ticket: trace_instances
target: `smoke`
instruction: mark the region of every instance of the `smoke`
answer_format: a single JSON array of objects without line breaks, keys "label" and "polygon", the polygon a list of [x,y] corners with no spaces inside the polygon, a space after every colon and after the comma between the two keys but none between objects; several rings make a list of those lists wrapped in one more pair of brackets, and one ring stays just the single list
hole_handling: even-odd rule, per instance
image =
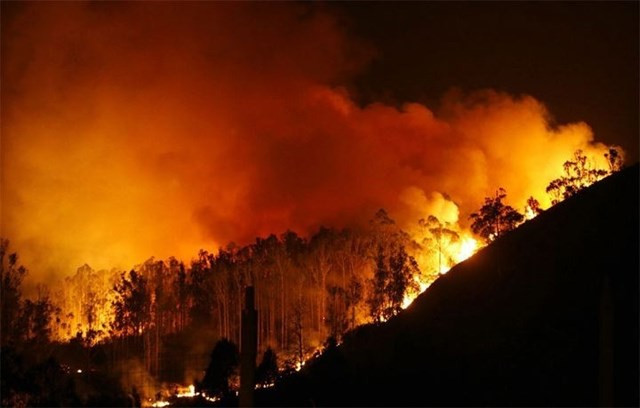
[{"label": "smoke", "polygon": [[87,261],[95,268],[129,267],[151,256],[190,258],[202,247],[211,248],[233,241],[244,244],[258,235],[290,229],[305,233],[321,225],[340,227],[363,223],[383,206],[405,227],[434,212],[446,221],[467,224],[467,218],[499,185],[507,189],[509,203],[521,209],[530,194],[548,206],[544,187],[561,172],[563,163],[578,147],[600,157],[604,147],[594,142],[590,128],[585,122],[555,126],[543,103],[528,95],[515,96],[490,90],[467,93],[452,89],[435,108],[412,102],[399,108],[379,103],[360,107],[345,89],[374,53],[372,48],[347,34],[344,20],[320,6],[307,4],[155,3],[35,3],[17,6],[2,15],[2,235],[10,238],[26,266],[41,280],[68,273]]}]

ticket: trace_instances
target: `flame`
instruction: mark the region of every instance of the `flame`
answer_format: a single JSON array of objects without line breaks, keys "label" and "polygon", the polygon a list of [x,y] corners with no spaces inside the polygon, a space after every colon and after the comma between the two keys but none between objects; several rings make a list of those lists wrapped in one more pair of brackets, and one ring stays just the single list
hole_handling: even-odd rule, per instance
[{"label": "flame", "polygon": [[321,355],[325,351],[325,347],[321,345],[321,346],[316,347],[311,350],[304,353],[302,357],[302,361],[296,361],[294,368],[295,371],[300,371],[305,365],[308,361]]},{"label": "flame", "polygon": [[528,204],[525,208],[524,214],[525,218],[527,221],[532,219],[536,217],[537,215],[537,214]]},{"label": "flame", "polygon": [[[338,227],[366,222],[375,209],[384,206],[422,248],[413,254],[423,274],[413,277],[417,288],[404,295],[402,307],[406,308],[440,276],[481,248],[462,222],[491,188],[505,186],[518,209],[527,196],[536,196],[548,207],[545,186],[562,173],[562,164],[578,147],[601,162],[604,146],[595,142],[590,128],[584,122],[554,126],[545,105],[529,96],[517,97],[489,90],[466,95],[450,92],[438,107],[412,103],[399,107],[378,102],[363,106],[336,83],[361,63],[356,42],[331,17],[316,11],[299,20],[297,10],[253,11],[242,8],[156,9],[142,22],[135,7],[104,17],[80,2],[64,6],[29,5],[11,17],[3,81],[11,86],[2,123],[4,189],[2,231],[13,240],[27,267],[37,274],[60,275],[86,261],[98,268],[127,268],[152,254],[188,259],[201,248],[212,248],[230,241],[245,243],[259,235],[291,229],[304,235],[323,225]],[[64,312],[52,333],[57,340],[70,340],[80,331],[91,345],[105,338],[113,318],[113,284],[109,276],[84,269],[60,284],[54,301]],[[410,231],[409,225],[429,213],[458,237],[434,240],[433,232]],[[203,397],[210,401],[218,400],[188,386],[181,388],[175,398]],[[141,53],[129,27],[135,27],[135,37],[152,39]],[[219,30],[234,28],[234,37],[210,35],[211,26]],[[256,59],[273,43],[277,50],[267,62]],[[293,367],[299,371],[316,352],[306,355]],[[174,25],[175,12],[185,20],[194,24]],[[255,32],[266,34],[264,44],[254,42]],[[267,64],[258,73],[254,68],[257,62]],[[210,59],[205,55],[224,55],[230,58]],[[85,305],[95,306],[90,319]],[[169,406],[167,401],[156,401],[154,406]],[[528,209],[527,220],[536,216]]]},{"label": "flame", "polygon": [[[179,398],[186,398],[201,397],[210,402],[216,402],[220,400],[220,398],[216,396],[210,396],[204,392],[195,392],[195,385],[191,384],[190,385],[178,387],[177,392],[172,397]],[[165,407],[171,405],[170,401],[162,400],[158,400],[151,403],[151,406],[155,408],[160,408]],[[171,394],[167,391],[167,395]],[[272,384],[268,386],[274,386]]]},{"label": "flame", "polygon": [[207,395],[202,395],[204,396],[202,397],[211,402],[216,402],[220,400],[220,398],[218,397],[211,397]]},{"label": "flame", "polygon": [[200,395],[200,393],[195,391],[195,386],[192,384],[185,388],[184,390],[184,388],[178,391],[177,395],[175,396],[179,398],[192,397],[199,395]]},{"label": "flame", "polygon": [[[3,104],[3,234],[11,239],[28,269],[45,277],[63,274],[85,261],[98,268],[128,268],[151,254],[187,260],[201,248],[251,241],[255,236],[292,229],[305,235],[321,225],[340,226],[366,222],[376,208],[385,207],[396,217],[403,189],[413,194],[445,193],[460,203],[462,215],[470,213],[490,188],[504,186],[518,205],[532,194],[546,207],[545,185],[562,172],[562,164],[578,147],[600,157],[604,151],[585,122],[554,126],[545,105],[529,96],[513,96],[489,90],[466,95],[450,91],[436,107],[411,102],[400,107],[376,101],[363,107],[341,85],[349,85],[338,80],[363,67],[370,53],[321,7],[300,11],[294,3],[264,9],[239,5],[220,7],[215,3],[179,8],[139,5],[119,9],[117,15],[99,13],[90,4],[68,2],[63,5],[40,3],[23,6],[8,18],[2,82],[12,85]],[[276,50],[267,61],[260,58],[266,48]],[[255,32],[263,33],[264,42],[254,42]],[[145,43],[143,54],[132,36]],[[216,34],[233,30],[233,37]]]},{"label": "flame", "polygon": [[477,240],[471,236],[466,236],[462,238],[458,251],[454,254],[454,258],[458,264],[459,263],[467,259],[476,253],[479,248],[479,244]]},{"label": "flame", "polygon": [[[439,275],[444,275],[455,265],[467,259],[477,252],[481,246],[477,240],[468,232],[463,232],[459,240],[445,244],[441,251],[450,254],[450,258],[456,263],[451,264],[445,261],[437,267]],[[405,309],[422,293],[434,282],[437,277],[431,277],[419,276],[414,276],[414,280],[418,287],[417,291],[409,291],[405,294],[401,307]],[[418,258],[426,263],[426,259],[434,257],[433,253],[427,253]]]}]

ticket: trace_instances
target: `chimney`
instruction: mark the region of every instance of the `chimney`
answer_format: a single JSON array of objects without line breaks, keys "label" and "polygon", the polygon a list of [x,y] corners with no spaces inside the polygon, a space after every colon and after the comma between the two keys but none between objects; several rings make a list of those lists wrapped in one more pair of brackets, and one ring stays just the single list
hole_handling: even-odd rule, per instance
[{"label": "chimney", "polygon": [[257,350],[257,311],[255,310],[254,293],[254,288],[248,285],[245,289],[245,307],[242,312],[241,331],[241,355],[240,378],[239,407],[252,407],[254,403],[255,375]]}]

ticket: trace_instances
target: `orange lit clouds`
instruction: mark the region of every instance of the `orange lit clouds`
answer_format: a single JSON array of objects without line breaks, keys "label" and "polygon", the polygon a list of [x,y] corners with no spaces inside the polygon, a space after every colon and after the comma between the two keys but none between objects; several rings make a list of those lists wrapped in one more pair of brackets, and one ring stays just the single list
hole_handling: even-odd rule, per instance
[{"label": "orange lit clouds", "polygon": [[244,243],[258,235],[290,229],[305,233],[321,225],[348,226],[366,221],[382,206],[406,228],[433,211],[466,225],[466,217],[499,185],[507,189],[511,205],[522,208],[529,194],[539,198],[544,207],[549,203],[543,188],[561,172],[563,162],[578,148],[600,155],[603,147],[594,143],[590,128],[584,122],[551,127],[545,105],[530,96],[514,96],[490,90],[470,93],[451,91],[437,107],[408,103],[399,109],[380,103],[359,107],[346,90],[350,79],[365,65],[374,50],[344,33],[342,21],[318,6],[297,4],[161,3],[33,3],[16,7],[3,23],[2,34],[2,235],[11,239],[26,266],[42,278],[71,271],[86,261],[95,268],[129,267],[151,256],[192,257],[200,247],[213,248],[231,241]]}]

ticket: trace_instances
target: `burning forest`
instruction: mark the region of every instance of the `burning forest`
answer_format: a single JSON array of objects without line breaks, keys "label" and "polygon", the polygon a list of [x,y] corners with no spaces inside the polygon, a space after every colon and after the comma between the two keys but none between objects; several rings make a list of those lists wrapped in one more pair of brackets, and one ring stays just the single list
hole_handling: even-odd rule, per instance
[{"label": "burning forest", "polygon": [[[270,390],[364,327],[385,325],[456,265],[542,213],[637,160],[637,138],[598,137],[585,118],[558,121],[542,99],[516,90],[509,92],[482,81],[465,91],[452,82],[438,101],[398,96],[390,99],[365,78],[384,66],[386,43],[366,34],[366,17],[381,16],[352,5],[236,3],[2,3],[2,229],[0,245],[1,290],[2,406],[127,406],[252,405],[246,390]],[[426,3],[415,10],[451,18],[449,6]],[[254,331],[245,327],[252,311],[256,312]],[[521,13],[516,5],[504,5],[504,13]]]}]

